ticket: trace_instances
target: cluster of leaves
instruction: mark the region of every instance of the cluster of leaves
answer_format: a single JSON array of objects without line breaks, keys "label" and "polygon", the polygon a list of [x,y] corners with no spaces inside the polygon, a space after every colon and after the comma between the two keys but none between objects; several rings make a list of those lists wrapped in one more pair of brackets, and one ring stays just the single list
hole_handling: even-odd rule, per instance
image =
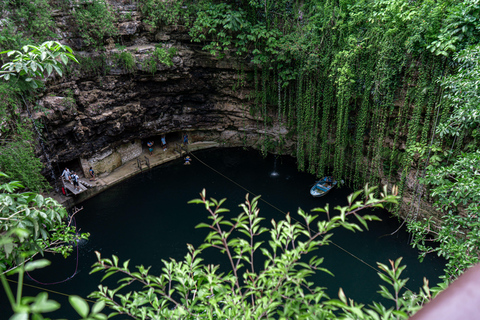
[{"label": "cluster of leaves", "polygon": [[[11,48],[18,48],[28,44],[28,40],[23,37],[23,33],[18,31],[15,27],[13,23],[6,22],[6,25],[2,26],[0,33],[0,50],[2,51]],[[9,21],[7,18],[4,20]]]},{"label": "cluster of leaves", "polygon": [[0,54],[5,54],[10,59],[0,69],[0,78],[17,82],[18,81],[17,85],[21,88],[27,88],[28,90],[35,89],[43,84],[42,80],[51,76],[54,71],[60,76],[63,76],[62,66],[67,64],[69,60],[78,62],[74,56],[71,48],[54,41],[47,41],[38,46],[30,45],[26,45],[20,50],[9,50],[0,52]]},{"label": "cluster of leaves", "polygon": [[174,47],[170,47],[167,49],[157,45],[155,48],[153,55],[160,63],[165,65],[169,67],[173,66],[173,62],[172,60],[175,55],[176,55],[177,51],[178,50]]},{"label": "cluster of leaves", "polygon": [[5,23],[2,27],[0,38],[0,49],[18,47],[25,44],[28,39],[35,39],[36,43],[59,37],[54,32],[55,23],[51,13],[53,9],[50,5],[48,0],[4,0],[0,5],[0,12],[8,13]]},{"label": "cluster of leaves", "polygon": [[[41,195],[33,192],[15,193],[16,190],[23,188],[23,185],[16,181],[10,181],[0,185],[0,217],[0,232],[1,236],[0,255],[0,271],[3,272],[9,267],[16,266],[23,263],[25,259],[29,259],[37,253],[50,252],[60,252],[66,256],[72,249],[71,243],[77,237],[73,229],[70,225],[71,221],[65,222],[67,215],[67,210],[52,198],[45,198]],[[3,180],[7,180],[8,176],[0,172],[0,176]]]},{"label": "cluster of leaves", "polygon": [[129,72],[134,72],[136,68],[136,62],[135,58],[133,54],[127,51],[122,51],[121,53],[117,55],[117,58],[120,64]]},{"label": "cluster of leaves", "polygon": [[194,10],[195,6],[186,6],[183,1],[161,0],[139,0],[138,5],[140,10],[144,16],[144,22],[155,29],[157,29],[164,25],[173,25],[175,26],[181,23],[185,23],[185,26],[188,26],[189,18]]},{"label": "cluster of leaves", "polygon": [[[424,253],[435,252],[447,258],[447,272],[450,277],[456,277],[466,269],[479,261],[480,251],[480,228],[478,224],[480,213],[478,205],[480,201],[480,155],[478,135],[478,129],[480,125],[480,96],[478,90],[478,80],[480,76],[480,70],[478,60],[480,56],[479,51],[479,44],[467,48],[454,55],[454,61],[457,65],[457,72],[442,79],[444,115],[436,129],[437,136],[451,144],[451,150],[445,150],[439,157],[439,161],[430,161],[426,171],[426,175],[422,182],[431,188],[429,193],[439,211],[443,212],[442,220],[440,226],[433,224],[431,220],[413,221],[408,224],[414,235],[414,244],[422,249]],[[454,144],[463,139],[466,149],[452,148]],[[432,245],[430,241],[436,241],[438,245]],[[428,235],[433,234],[433,238]]]},{"label": "cluster of leaves", "polygon": [[478,134],[477,131],[480,124],[480,94],[478,88],[478,79],[480,79],[480,44],[476,44],[457,53],[454,57],[454,62],[457,64],[456,73],[443,78],[441,83],[444,90],[443,96],[445,107],[449,109],[450,117],[445,121],[440,123],[437,130],[440,136],[459,136],[464,134],[471,135]]},{"label": "cluster of leaves", "polygon": [[421,256],[422,260],[426,255],[435,253],[446,258],[447,262],[445,269],[445,280],[455,279],[467,269],[480,262],[478,251],[480,244],[480,229],[478,225],[478,213],[474,213],[468,212],[462,215],[457,215],[450,212],[443,216],[440,229],[432,218],[412,221],[408,222],[408,231],[413,235],[412,240],[412,245],[422,251]]},{"label": "cluster of leaves", "polygon": [[469,45],[477,44],[480,37],[480,1],[476,0],[464,0],[466,1],[454,2],[452,6],[447,6],[447,16],[439,33],[436,40],[431,43],[428,47],[433,54],[448,56],[463,49]]},{"label": "cluster of leaves", "polygon": [[[49,261],[42,259],[28,262],[39,253],[49,252],[60,253],[66,256],[72,251],[73,245],[79,239],[88,239],[88,233],[77,234],[74,226],[71,225],[72,217],[67,221],[67,210],[55,200],[51,198],[45,198],[41,195],[33,192],[15,193],[24,187],[17,181],[9,181],[0,185],[0,279],[4,288],[16,319],[28,319],[30,314],[35,319],[43,319],[42,314],[56,310],[60,307],[59,303],[53,300],[49,300],[46,292],[39,293],[36,297],[22,297],[23,282],[25,273],[49,265]],[[78,297],[73,296],[69,298],[72,305],[84,319],[107,319],[99,313],[103,308],[104,304],[100,302],[93,307],[91,313],[84,314],[85,309],[83,305],[85,301]],[[17,292],[15,297],[7,281],[6,275],[18,274]],[[1,180],[9,180],[8,176],[0,172]]]},{"label": "cluster of leaves", "polygon": [[[7,281],[5,274],[0,274],[0,279],[5,290],[9,302],[14,314],[10,319],[29,319],[31,314],[32,319],[42,320],[45,319],[42,315],[59,309],[60,305],[57,301],[48,299],[48,292],[40,292],[36,297],[23,297],[22,292],[23,292],[24,274],[47,266],[51,263],[45,259],[39,259],[34,261],[25,263],[25,264],[7,273],[10,276],[18,273],[17,291],[15,297],[12,290]],[[74,295],[68,297],[70,303],[83,320],[106,320],[107,316],[101,313],[105,305],[103,302],[95,303],[90,310],[89,306],[85,300],[78,296]]]},{"label": "cluster of leaves", "polygon": [[107,60],[109,59],[105,53],[101,53],[91,56],[87,56],[77,55],[79,61],[78,68],[81,73],[88,75],[106,75],[109,71],[111,67]]},{"label": "cluster of leaves", "polygon": [[193,41],[205,43],[203,49],[215,56],[224,57],[227,53],[231,52],[236,55],[245,55],[251,53],[254,55],[253,62],[258,63],[266,62],[273,58],[272,55],[277,54],[278,39],[281,35],[281,31],[274,28],[268,28],[265,22],[260,22],[250,19],[250,15],[243,8],[226,3],[213,3],[206,1],[199,4],[199,9],[189,33]]},{"label": "cluster of leaves", "polygon": [[35,149],[34,145],[35,141],[33,137],[33,132],[28,124],[17,122],[15,126],[15,134],[11,135],[9,139],[0,145],[0,168],[13,179],[24,181],[25,184],[29,189],[37,192],[50,189],[50,186],[47,182],[44,176],[40,174],[41,170],[43,169],[43,165],[39,158],[35,156]]},{"label": "cluster of leaves", "polygon": [[174,64],[172,60],[177,51],[176,47],[164,48],[160,45],[156,45],[154,50],[150,57],[146,58],[142,64],[143,69],[147,71],[152,74],[156,73],[158,69],[158,63],[164,64],[168,67],[172,67]]},{"label": "cluster of leaves", "polygon": [[96,48],[103,46],[105,38],[116,35],[118,31],[114,23],[116,18],[114,13],[108,2],[104,0],[81,0],[78,4],[73,13],[79,33],[86,45]]}]

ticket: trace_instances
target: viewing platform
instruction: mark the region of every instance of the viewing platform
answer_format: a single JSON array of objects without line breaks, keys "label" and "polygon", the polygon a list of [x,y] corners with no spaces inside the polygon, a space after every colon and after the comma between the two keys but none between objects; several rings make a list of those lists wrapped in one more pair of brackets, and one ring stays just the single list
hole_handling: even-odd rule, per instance
[{"label": "viewing platform", "polygon": [[151,156],[146,148],[138,157],[127,162],[109,173],[103,173],[97,176],[95,182],[85,178],[79,178],[79,190],[74,190],[74,186],[68,181],[61,181],[67,193],[66,196],[60,193],[53,193],[45,195],[55,199],[60,203],[67,207],[71,207],[79,203],[100,193],[106,189],[130,177],[147,171],[154,167],[185,156],[187,152],[210,148],[219,147],[220,143],[209,141],[195,142],[182,147],[180,143],[173,142],[169,144],[165,152],[160,146],[155,146]]},{"label": "viewing platform", "polygon": [[84,178],[79,178],[79,183],[78,190],[75,190],[74,184],[61,178],[62,180],[62,186],[64,187],[66,195],[67,197],[69,194],[77,195],[83,192],[88,190],[88,188],[92,188],[95,186],[91,183],[94,181],[88,181]]}]

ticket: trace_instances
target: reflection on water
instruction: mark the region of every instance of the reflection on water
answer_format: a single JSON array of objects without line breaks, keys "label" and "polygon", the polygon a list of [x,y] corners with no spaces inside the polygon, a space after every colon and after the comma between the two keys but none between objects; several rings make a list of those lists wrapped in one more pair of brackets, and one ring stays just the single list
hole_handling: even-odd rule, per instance
[{"label": "reflection on water", "polygon": [[[299,206],[307,212],[316,207],[346,205],[346,196],[353,191],[345,187],[333,190],[323,198],[312,198],[308,191],[317,178],[309,174],[298,172],[294,158],[281,156],[262,158],[258,152],[235,148],[198,151],[194,153],[192,165],[184,166],[183,161],[179,159],[136,176],[98,195],[82,204],[84,209],[76,215],[78,228],[92,235],[88,241],[82,240],[79,247],[78,272],[74,278],[62,284],[45,287],[53,291],[85,297],[97,288],[102,274],[88,275],[96,259],[94,251],[99,251],[104,258],[115,254],[123,261],[130,259],[130,266],[143,265],[152,266],[151,274],[160,274],[163,259],[182,259],[187,252],[186,243],[199,247],[208,231],[204,229],[194,229],[199,222],[208,222],[204,206],[187,204],[189,200],[196,198],[204,187],[207,191],[207,196],[218,199],[227,198],[225,206],[231,210],[226,216],[232,217],[241,213],[238,205],[244,201],[246,193],[253,195],[262,195],[259,205],[261,215],[265,217],[265,226],[269,226],[271,219],[278,221],[289,211],[294,219]],[[319,248],[315,255],[326,257],[323,266],[334,273],[334,277],[325,273],[318,274],[312,281],[328,289],[328,294],[335,298],[341,286],[348,297],[362,303],[382,300],[378,293],[380,281],[377,275],[376,261],[388,264],[388,260],[403,257],[403,264],[408,265],[403,275],[410,279],[406,286],[417,292],[425,276],[434,284],[442,272],[444,262],[434,256],[427,257],[423,263],[419,263],[416,251],[408,245],[408,236],[403,229],[392,235],[399,225],[398,221],[383,211],[376,210],[383,221],[369,223],[369,231],[353,233],[346,230],[335,230],[332,239],[335,244]],[[60,256],[48,256],[53,265],[41,270],[37,270],[32,273],[36,280],[43,282],[55,282],[68,278],[76,268],[76,253],[69,258],[64,259]],[[62,310],[49,317],[73,319],[77,318],[64,296],[51,292],[48,296],[61,302]],[[217,253],[213,248],[202,253],[206,263],[228,265],[226,257]],[[38,289],[26,288],[26,295],[38,295]],[[5,296],[0,296],[1,308],[7,310]],[[1,320],[10,316],[2,312]],[[33,281],[26,279],[27,283],[35,285]]]}]

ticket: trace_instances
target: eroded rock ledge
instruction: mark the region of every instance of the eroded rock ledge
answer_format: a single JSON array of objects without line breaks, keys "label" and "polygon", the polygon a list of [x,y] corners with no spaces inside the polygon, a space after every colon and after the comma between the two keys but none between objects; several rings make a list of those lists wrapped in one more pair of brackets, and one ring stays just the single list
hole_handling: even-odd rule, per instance
[{"label": "eroded rock ledge", "polygon": [[[57,19],[65,37],[65,42],[77,50],[76,55],[86,61],[102,61],[104,74],[93,73],[78,65],[65,77],[49,81],[46,92],[39,101],[40,110],[34,116],[44,120],[49,157],[55,165],[81,165],[84,172],[91,166],[99,173],[108,172],[137,156],[145,146],[147,139],[159,140],[164,133],[169,141],[180,141],[183,134],[187,132],[191,141],[217,141],[229,146],[260,146],[265,138],[277,140],[288,132],[280,122],[265,127],[263,118],[250,113],[252,87],[248,80],[252,73],[252,67],[242,59],[227,57],[220,60],[201,50],[201,45],[191,43],[186,30],[170,29],[155,31],[140,23],[134,6],[118,6],[118,10],[132,13],[132,22],[118,22],[121,42],[125,45],[120,50],[110,38],[105,52],[84,52],[81,40],[74,38],[67,28],[69,16],[58,14]],[[151,58],[156,47],[176,49],[170,66],[157,62],[155,74],[147,72],[144,62]],[[134,56],[135,66],[127,69],[118,61],[122,51]],[[283,152],[287,153],[292,150],[293,140],[284,146]]]}]

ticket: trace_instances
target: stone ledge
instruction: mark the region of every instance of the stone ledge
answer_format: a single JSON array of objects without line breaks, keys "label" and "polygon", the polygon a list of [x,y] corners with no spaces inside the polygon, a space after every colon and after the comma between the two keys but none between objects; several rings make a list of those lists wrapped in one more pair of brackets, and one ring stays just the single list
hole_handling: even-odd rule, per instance
[{"label": "stone ledge", "polygon": [[[142,171],[138,169],[136,158],[127,162],[113,171],[107,174],[104,174],[97,178],[96,183],[92,182],[95,186],[74,197],[67,197],[57,193],[46,194],[45,197],[52,197],[67,208],[70,208],[92,197],[117,184],[139,173],[142,173],[145,169]],[[149,155],[147,151],[142,152],[139,157],[143,158],[145,155],[150,161],[150,168],[152,168],[179,158],[184,156],[174,151],[173,144],[165,152],[159,147],[155,149],[152,156]],[[189,143],[189,152],[209,148],[219,147],[220,143],[208,141]]]}]

